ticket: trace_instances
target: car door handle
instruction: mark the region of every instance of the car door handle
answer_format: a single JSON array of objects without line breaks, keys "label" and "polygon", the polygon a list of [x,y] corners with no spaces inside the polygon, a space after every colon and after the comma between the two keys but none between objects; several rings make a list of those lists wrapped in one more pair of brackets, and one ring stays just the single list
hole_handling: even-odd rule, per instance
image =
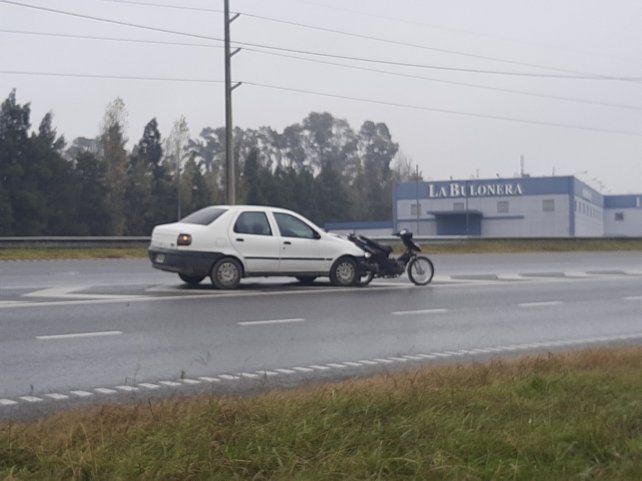
[{"label": "car door handle", "polygon": [[293,244],[289,241],[284,241],[284,244],[286,245],[290,245]]},{"label": "car door handle", "polygon": [[244,242],[244,239],[242,238],[237,238],[236,241],[239,242]]}]

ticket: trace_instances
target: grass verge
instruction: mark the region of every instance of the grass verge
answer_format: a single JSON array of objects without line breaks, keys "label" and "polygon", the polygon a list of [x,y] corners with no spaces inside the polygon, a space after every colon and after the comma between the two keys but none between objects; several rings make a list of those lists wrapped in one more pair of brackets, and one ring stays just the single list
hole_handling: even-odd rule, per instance
[{"label": "grass verge", "polygon": [[477,365],[439,367],[354,381],[275,392],[245,399],[204,397],[106,407],[63,413],[35,423],[0,426],[0,480],[229,480],[343,480],[347,479],[426,480],[642,480],[642,347],[539,356]]},{"label": "grass verge", "polygon": [[51,260],[74,259],[112,259],[143,258],[147,257],[147,247],[130,247],[128,248],[8,248],[0,249],[0,260]]}]

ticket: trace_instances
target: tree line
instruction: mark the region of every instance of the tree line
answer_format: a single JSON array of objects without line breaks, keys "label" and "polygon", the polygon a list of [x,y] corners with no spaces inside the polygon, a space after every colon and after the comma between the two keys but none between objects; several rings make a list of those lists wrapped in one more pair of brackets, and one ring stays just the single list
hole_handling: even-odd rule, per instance
[{"label": "tree line", "polygon": [[[127,114],[123,100],[115,99],[107,107],[96,138],[76,138],[69,145],[53,126],[53,114],[46,114],[36,129],[32,129],[30,103],[19,104],[14,89],[0,107],[0,235],[149,235],[154,225],[173,221],[207,205],[225,203],[225,128],[205,128],[193,139],[184,117],[175,122],[169,135],[163,140],[155,117],[145,125],[140,140],[128,151],[126,138]],[[401,154],[385,123],[365,121],[357,132],[345,120],[334,118],[331,114],[312,112],[301,122],[289,126],[279,132],[269,127],[234,130],[234,153],[238,168],[237,203],[279,206],[297,211],[318,223],[358,220],[389,220],[392,212],[392,188],[395,181],[410,178],[413,172],[412,162]]]}]

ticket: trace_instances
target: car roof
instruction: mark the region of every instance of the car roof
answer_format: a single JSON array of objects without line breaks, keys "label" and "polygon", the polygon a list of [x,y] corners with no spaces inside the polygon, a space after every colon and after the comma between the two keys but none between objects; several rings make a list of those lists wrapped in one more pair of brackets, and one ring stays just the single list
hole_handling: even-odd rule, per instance
[{"label": "car roof", "polygon": [[212,207],[222,208],[232,210],[244,210],[249,209],[261,211],[266,211],[268,210],[280,212],[297,213],[287,209],[277,207],[260,205],[213,205]]}]

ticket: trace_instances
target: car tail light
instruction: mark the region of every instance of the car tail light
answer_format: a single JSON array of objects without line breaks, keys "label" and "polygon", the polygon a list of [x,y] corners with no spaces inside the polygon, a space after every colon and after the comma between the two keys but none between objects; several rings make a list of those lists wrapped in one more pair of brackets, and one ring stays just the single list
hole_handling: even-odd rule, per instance
[{"label": "car tail light", "polygon": [[187,246],[191,245],[192,241],[192,238],[190,234],[186,234],[180,233],[177,240],[177,245],[180,246]]}]

